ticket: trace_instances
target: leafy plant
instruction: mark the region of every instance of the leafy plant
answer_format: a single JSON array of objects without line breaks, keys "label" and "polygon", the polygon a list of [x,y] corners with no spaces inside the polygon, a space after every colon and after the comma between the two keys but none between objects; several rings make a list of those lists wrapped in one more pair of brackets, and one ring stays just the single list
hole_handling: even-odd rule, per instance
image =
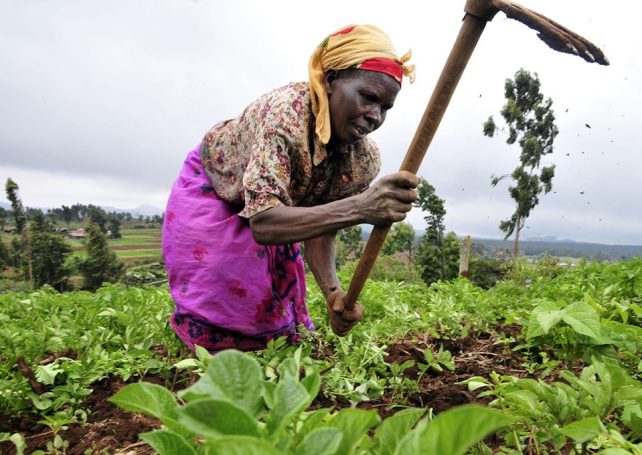
[{"label": "leafy plant", "polygon": [[[175,396],[165,388],[149,383],[129,384],[109,400],[125,409],[159,418],[163,424],[162,429],[142,434],[141,438],[153,447],[159,454],[200,453],[234,454],[239,453],[274,454],[351,454],[361,452],[381,454],[462,454],[471,446],[490,433],[508,424],[510,419],[490,409],[477,406],[461,407],[441,414],[431,422],[422,417],[425,411],[420,409],[408,409],[387,419],[382,423],[376,412],[348,408],[332,413],[327,409],[307,410],[318,392],[320,383],[319,372],[313,371],[300,379],[300,355],[286,359],[278,366],[279,379],[275,382],[264,380],[258,361],[233,349],[219,353],[211,359],[200,381],[178,394],[185,404],[179,404]],[[374,428],[372,439],[367,433]]]},{"label": "leafy plant", "polygon": [[[563,371],[559,374],[566,382],[547,383],[541,380],[523,379],[493,374],[490,380],[480,377],[473,377],[463,382],[471,391],[485,389],[479,396],[494,396],[491,406],[495,406],[514,417],[512,432],[506,433],[507,446],[542,454],[546,447],[559,451],[570,446],[575,448],[573,453],[587,453],[589,443],[595,448],[605,448],[611,446],[633,446],[632,441],[639,440],[642,429],[642,385],[628,375],[625,370],[613,363],[603,363],[594,359],[592,365],[584,368],[579,377],[568,371]],[[622,427],[626,427],[628,435],[622,436]]]}]

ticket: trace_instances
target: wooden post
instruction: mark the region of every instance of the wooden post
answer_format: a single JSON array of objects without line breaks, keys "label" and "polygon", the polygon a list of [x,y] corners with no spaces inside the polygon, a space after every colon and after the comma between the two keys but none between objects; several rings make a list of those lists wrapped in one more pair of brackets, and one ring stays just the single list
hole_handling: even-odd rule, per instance
[{"label": "wooden post", "polygon": [[462,240],[460,247],[460,253],[459,276],[467,278],[469,277],[469,266],[470,258],[472,247],[472,240],[469,234],[465,239]]}]

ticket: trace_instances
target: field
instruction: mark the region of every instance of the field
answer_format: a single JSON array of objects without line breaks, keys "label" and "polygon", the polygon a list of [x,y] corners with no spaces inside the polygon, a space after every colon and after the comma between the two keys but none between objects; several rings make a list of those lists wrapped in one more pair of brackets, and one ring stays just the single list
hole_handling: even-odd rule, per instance
[{"label": "field", "polygon": [[[147,228],[143,229],[121,229],[122,238],[118,239],[109,239],[108,243],[117,256],[127,264],[137,261],[152,260],[156,261],[160,259],[161,255],[161,228]],[[84,257],[84,247],[79,240],[70,240],[69,243],[73,247],[75,256]]]},{"label": "field", "polygon": [[367,309],[364,319],[347,338],[335,337],[327,327],[323,298],[310,280],[308,303],[317,328],[294,346],[277,339],[263,352],[243,354],[231,350],[213,357],[204,352],[189,353],[177,340],[166,322],[173,305],[165,288],[106,286],[94,293],[42,290],[30,293],[7,293],[0,296],[0,442],[0,453],[16,453],[17,446],[26,453],[117,453],[124,454],[175,453],[268,454],[276,453],[379,454],[598,454],[642,454],[642,328],[642,259],[624,262],[583,264],[574,270],[545,265],[524,266],[505,281],[488,290],[477,289],[464,278],[432,285],[381,280],[369,281],[360,299]]}]

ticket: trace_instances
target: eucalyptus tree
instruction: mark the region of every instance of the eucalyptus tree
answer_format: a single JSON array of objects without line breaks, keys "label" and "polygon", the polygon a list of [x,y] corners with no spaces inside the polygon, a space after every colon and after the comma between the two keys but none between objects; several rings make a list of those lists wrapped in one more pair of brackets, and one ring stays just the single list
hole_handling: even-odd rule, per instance
[{"label": "eucalyptus tree", "polygon": [[[506,220],[501,221],[499,227],[507,239],[514,234],[513,258],[519,255],[519,240],[521,231],[535,206],[539,204],[539,195],[552,191],[552,182],[555,172],[555,166],[542,164],[543,158],[553,152],[553,144],[558,133],[551,99],[545,97],[540,91],[540,82],[536,73],[532,74],[524,69],[516,71],[514,79],[505,80],[505,103],[501,111],[501,115],[506,123],[508,134],[506,142],[510,145],[517,143],[520,148],[519,164],[511,174],[490,177],[492,186],[496,186],[501,180],[510,177],[513,181],[507,190],[515,203],[515,212]],[[483,134],[492,138],[499,129],[491,115],[483,125]]]}]

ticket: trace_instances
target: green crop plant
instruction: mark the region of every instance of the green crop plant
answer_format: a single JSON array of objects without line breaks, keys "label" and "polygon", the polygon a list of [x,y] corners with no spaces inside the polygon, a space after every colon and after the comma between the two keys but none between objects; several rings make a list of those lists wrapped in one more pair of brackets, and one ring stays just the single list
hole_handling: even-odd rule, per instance
[{"label": "green crop plant", "polygon": [[583,369],[579,377],[568,371],[562,371],[560,375],[564,382],[547,383],[541,380],[521,379],[510,376],[491,375],[490,380],[482,377],[474,377],[462,382],[472,391],[481,389],[480,397],[488,396],[495,398],[489,405],[497,407],[514,418],[512,430],[506,434],[506,445],[522,453],[568,453],[575,454],[602,453],[621,453],[612,450],[626,448],[634,451],[628,453],[642,453],[642,445],[638,444],[642,435],[642,385],[615,363],[604,363],[593,359],[593,364]]},{"label": "green crop plant", "polygon": [[109,400],[122,408],[159,418],[164,428],[139,435],[161,455],[214,453],[219,454],[348,454],[361,453],[384,454],[461,454],[489,434],[510,423],[510,419],[491,409],[478,406],[467,406],[450,410],[428,422],[423,409],[407,409],[382,421],[375,411],[349,408],[334,413],[327,409],[308,409],[319,391],[320,379],[318,372],[313,370],[301,378],[301,352],[281,362],[277,367],[278,381],[265,380],[258,360],[232,349],[213,356],[198,383],[178,393],[178,398],[161,386],[142,382],[128,385]]},{"label": "green crop plant", "polygon": [[[38,414],[44,419],[68,420],[83,422],[86,414],[82,410],[82,403],[91,391],[91,384],[111,375],[125,380],[150,373],[161,374],[170,382],[172,358],[179,355],[181,346],[166,323],[173,306],[166,290],[154,288],[126,288],[109,284],[95,293],[81,292],[59,293],[47,287],[30,293],[8,293],[0,296],[0,409],[15,417],[28,413]],[[161,359],[155,352],[157,346],[162,346],[166,357]],[[36,388],[30,382],[24,371],[31,372]],[[21,362],[23,369],[16,367]]]}]

